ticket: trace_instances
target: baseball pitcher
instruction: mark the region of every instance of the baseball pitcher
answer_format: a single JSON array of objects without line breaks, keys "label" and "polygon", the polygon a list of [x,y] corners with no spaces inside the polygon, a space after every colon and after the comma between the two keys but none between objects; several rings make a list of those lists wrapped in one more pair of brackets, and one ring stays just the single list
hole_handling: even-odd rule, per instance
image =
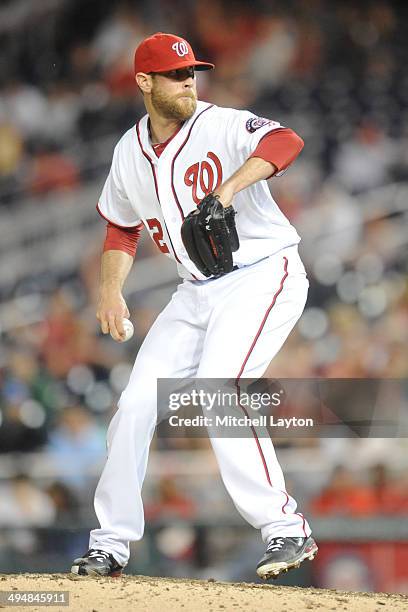
[{"label": "baseball pitcher", "polygon": [[[182,280],[172,298],[151,327],[138,354],[128,385],[122,394],[107,433],[108,457],[95,494],[95,510],[100,526],[91,531],[88,551],[73,563],[72,572],[80,575],[119,576],[129,559],[129,542],[143,538],[144,520],[141,490],[146,470],[150,443],[160,416],[157,406],[156,378],[222,378],[227,379],[260,378],[303,312],[309,283],[298,250],[299,236],[270,194],[266,179],[280,176],[295,159],[303,147],[303,140],[289,128],[246,111],[224,108],[197,99],[195,71],[214,69],[212,64],[197,60],[188,41],[171,34],[157,33],[143,41],[135,51],[135,78],[148,112],[119,141],[114,150],[112,164],[98,204],[98,211],[108,224],[101,267],[100,299],[97,314],[103,332],[120,341],[124,336],[123,318],[130,316],[122,291],[133,262],[141,230],[145,228],[161,253],[175,261]],[[272,578],[314,556],[317,551],[308,522],[298,510],[296,502],[286,491],[284,478],[270,438],[258,437],[255,428],[247,438],[210,438],[224,484],[240,514],[259,531],[267,549],[256,569],[260,578]]]}]

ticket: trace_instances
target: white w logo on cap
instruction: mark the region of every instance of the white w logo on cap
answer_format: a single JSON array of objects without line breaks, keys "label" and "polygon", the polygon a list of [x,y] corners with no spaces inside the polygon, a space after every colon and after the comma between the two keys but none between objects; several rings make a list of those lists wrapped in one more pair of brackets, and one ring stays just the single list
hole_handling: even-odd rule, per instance
[{"label": "white w logo on cap", "polygon": [[187,44],[183,41],[181,42],[176,42],[172,45],[172,49],[176,52],[178,56],[182,57],[188,54],[188,49]]}]

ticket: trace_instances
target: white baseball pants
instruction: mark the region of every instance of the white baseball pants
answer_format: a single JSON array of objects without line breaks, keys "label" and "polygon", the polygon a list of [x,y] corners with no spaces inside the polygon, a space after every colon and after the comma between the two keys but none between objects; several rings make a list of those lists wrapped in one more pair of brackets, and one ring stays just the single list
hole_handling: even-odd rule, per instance
[{"label": "white baseball pants", "polygon": [[[120,397],[118,408],[107,430],[108,457],[96,490],[94,506],[101,527],[90,531],[90,548],[98,548],[110,552],[120,564],[126,565],[129,558],[129,542],[141,539],[144,531],[144,517],[141,490],[146,471],[149,447],[158,418],[156,396],[157,378],[260,378],[303,312],[308,290],[308,279],[295,245],[256,263],[217,279],[202,281],[185,281],[179,285],[171,300],[153,324],[138,353],[128,385]],[[297,503],[286,491],[284,479],[271,439],[253,435],[247,438],[212,438],[211,442],[216,456],[223,481],[238,511],[252,525],[260,531],[265,543],[272,537],[305,537],[312,533],[302,514],[296,512]]]}]

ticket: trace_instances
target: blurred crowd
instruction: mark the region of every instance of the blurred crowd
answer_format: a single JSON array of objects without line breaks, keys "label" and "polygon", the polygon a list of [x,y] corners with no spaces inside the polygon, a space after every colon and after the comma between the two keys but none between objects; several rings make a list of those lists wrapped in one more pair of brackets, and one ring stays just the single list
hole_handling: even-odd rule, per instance
[{"label": "blurred crowd", "polygon": [[[283,122],[287,117],[307,142],[304,158],[319,161],[318,172],[335,177],[348,190],[356,192],[408,176],[407,113],[408,84],[404,60],[407,50],[403,5],[377,0],[357,3],[322,0],[311,2],[282,2],[210,0],[194,0],[184,4],[168,0],[153,0],[149,3],[131,0],[47,0],[38,3],[4,0],[1,4],[0,33],[3,55],[0,67],[0,201],[6,204],[25,192],[37,194],[75,187],[99,171],[94,166],[95,140],[128,129],[143,112],[142,100],[136,93],[132,64],[134,49],[145,36],[157,30],[176,32],[190,40],[198,54],[216,63],[216,72],[199,76],[200,97],[222,105],[249,108]],[[296,194],[294,205],[302,208],[306,194]]]},{"label": "blurred crowd", "polygon": [[[396,205],[395,186],[403,190],[408,177],[408,76],[406,72],[408,10],[402,4],[375,0],[356,3],[319,0],[310,2],[199,0],[138,0],[44,0],[35,4],[19,0],[3,0],[0,4],[0,212],[23,206],[26,198],[37,206],[67,190],[77,193],[89,180],[102,185],[112,152],[104,150],[105,137],[119,138],[145,111],[135,87],[132,64],[134,47],[146,36],[157,30],[179,33],[190,41],[198,56],[217,64],[214,73],[198,75],[199,96],[220,105],[247,108],[295,129],[307,144],[296,164],[281,178],[269,181],[274,197],[302,235],[301,249],[311,283],[307,307],[301,321],[266,373],[272,377],[403,378],[407,376],[408,314],[406,205]],[[100,334],[94,315],[101,244],[93,252],[83,257],[80,267],[61,278],[51,265],[46,277],[29,279],[47,304],[41,321],[0,332],[0,453],[16,458],[9,475],[0,486],[0,527],[55,526],[85,518],[95,478],[106,452],[104,431],[129,376],[135,354],[162,304],[145,293],[128,296],[136,333],[131,342],[120,346]],[[380,464],[358,474],[338,465],[319,489],[305,496],[306,510],[323,515],[367,516],[408,513],[408,481]],[[147,496],[146,517],[158,521],[170,515],[193,520],[204,500],[181,487],[172,476],[164,476]],[[55,472],[35,481],[24,461],[25,453],[35,452],[50,458]],[[154,449],[208,449],[206,440],[155,440]],[[5,300],[19,296],[19,284],[3,287],[0,277],[0,291]],[[34,550],[37,543],[20,535],[12,541],[23,550]],[[154,245],[142,242],[137,258],[154,256]]]}]

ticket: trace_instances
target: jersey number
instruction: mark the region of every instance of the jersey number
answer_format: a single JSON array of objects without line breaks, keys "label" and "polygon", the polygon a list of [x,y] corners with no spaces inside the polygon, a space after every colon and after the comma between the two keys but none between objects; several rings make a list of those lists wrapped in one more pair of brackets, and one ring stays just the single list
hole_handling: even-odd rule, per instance
[{"label": "jersey number", "polygon": [[197,205],[207,194],[217,189],[222,182],[222,168],[221,163],[216,154],[211,151],[207,153],[207,158],[211,161],[203,160],[205,161],[195,163],[188,168],[183,179],[186,186],[192,187],[192,198]]},{"label": "jersey number", "polygon": [[153,218],[151,219],[147,219],[146,221],[150,230],[153,232],[152,237],[159,249],[163,253],[170,253],[169,249],[163,239],[163,232],[161,224],[157,218]]}]

